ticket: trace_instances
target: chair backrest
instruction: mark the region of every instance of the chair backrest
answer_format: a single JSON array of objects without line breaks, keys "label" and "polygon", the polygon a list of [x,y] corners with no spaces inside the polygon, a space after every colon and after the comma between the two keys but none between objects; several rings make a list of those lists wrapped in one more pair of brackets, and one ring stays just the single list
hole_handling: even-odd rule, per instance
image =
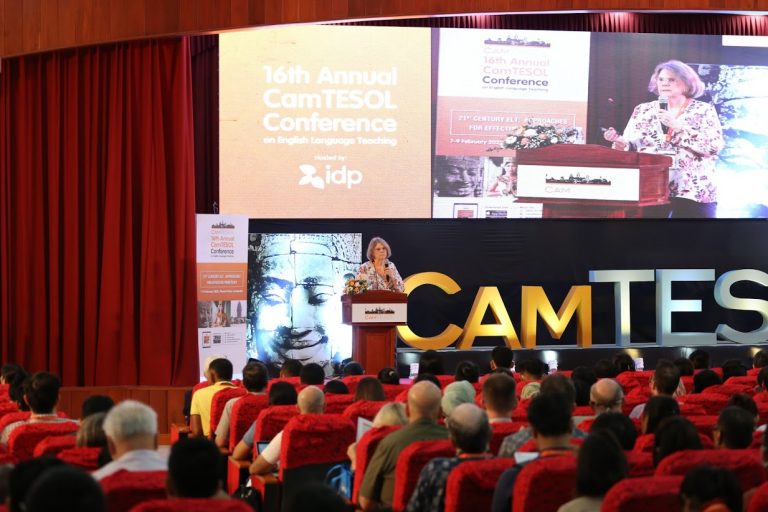
[{"label": "chair backrest", "polygon": [[637,436],[635,444],[632,452],[639,453],[652,453],[653,451],[655,436],[654,434],[642,434]]},{"label": "chair backrest", "polygon": [[[411,386],[407,384],[382,384],[387,401],[399,401],[398,398],[401,394],[406,392],[409,388]],[[406,397],[403,401],[407,401],[407,392]]]},{"label": "chair backrest", "polygon": [[136,505],[144,501],[164,499],[166,495],[166,471],[141,471],[133,472],[121,470],[99,481],[106,496],[107,512],[126,512]]},{"label": "chair backrest", "polygon": [[734,394],[743,393],[747,394],[751,396],[755,394],[754,384],[734,384],[730,383],[726,384],[715,385],[708,387],[702,391],[702,394],[722,394],[728,396],[730,396]]},{"label": "chair backrest", "polygon": [[280,377],[278,378],[270,379],[268,382],[268,391],[271,387],[271,386],[278,382],[286,382],[292,385],[298,392],[305,386],[301,384],[300,377]]},{"label": "chair backrest", "polygon": [[685,395],[679,398],[680,402],[688,404],[697,404],[703,407],[707,415],[718,415],[721,409],[725,407],[729,399],[729,397],[720,393],[701,393],[699,394],[695,394]]},{"label": "chair backrest", "polygon": [[527,423],[521,422],[511,422],[491,423],[492,433],[490,443],[490,452],[496,455],[500,448],[504,438],[517,432],[526,426],[527,426]]},{"label": "chair backrest", "polygon": [[11,433],[8,442],[9,452],[19,461],[24,461],[32,458],[34,451],[36,445],[45,438],[51,436],[70,435],[75,433],[79,429],[79,425],[73,421],[66,421],[68,422],[54,423],[43,422],[23,424],[15,428]]},{"label": "chair backrest", "polygon": [[492,496],[498,480],[501,473],[515,464],[515,460],[511,458],[496,458],[484,460],[467,460],[455,467],[449,474],[446,485],[445,498],[445,512],[464,512],[470,510],[486,511],[491,509]]},{"label": "chair backrest", "polygon": [[590,431],[595,419],[596,418],[587,418],[580,422],[579,423],[576,427],[578,429],[582,431],[587,433]]},{"label": "chair backrest", "polygon": [[9,393],[10,384],[0,384],[0,401],[6,401],[10,400]]},{"label": "chair backrest", "polygon": [[682,402],[679,403],[680,411],[680,415],[687,417],[698,416],[704,416],[708,414],[705,408],[699,404]]},{"label": "chair backrest", "polygon": [[759,486],[753,494],[747,508],[747,512],[763,512],[768,510],[768,482]]},{"label": "chair backrest", "polygon": [[130,512],[253,512],[252,508],[242,500],[234,499],[229,500],[225,499],[209,499],[174,498],[145,501],[132,508]]},{"label": "chair backrest", "polygon": [[265,394],[260,395],[246,394],[233,404],[230,420],[229,443],[229,451],[231,452],[257,418],[260,412],[268,407],[268,396]]},{"label": "chair backrest", "polygon": [[686,376],[681,376],[680,379],[684,386],[686,391],[686,393],[692,393],[694,388],[694,377],[691,375],[684,375]]},{"label": "chair backrest", "polygon": [[268,407],[260,412],[257,418],[254,436],[254,441],[269,441],[279,432],[283,429],[290,419],[299,414],[296,405],[279,405]]},{"label": "chair backrest", "polygon": [[377,379],[377,375],[352,375],[341,378],[342,382],[346,385],[348,389],[350,394],[354,396],[357,387],[360,381],[364,378],[371,377]]},{"label": "chair backrest", "polygon": [[35,446],[33,453],[33,457],[54,456],[63,450],[75,447],[76,439],[75,435],[60,435],[58,436],[50,436],[43,439]]},{"label": "chair backrest", "polygon": [[704,435],[712,439],[713,437],[713,430],[716,425],[718,420],[718,416],[708,415],[702,416],[692,416],[687,418],[696,428],[700,434]]},{"label": "chair backrest", "polygon": [[353,422],[356,426],[357,424],[358,417],[362,417],[372,421],[378,412],[387,402],[379,401],[358,400],[352,403],[344,410],[342,414]]},{"label": "chair backrest", "polygon": [[361,437],[357,443],[355,448],[356,460],[356,466],[354,476],[352,498],[352,502],[357,503],[360,488],[367,465],[380,441],[389,434],[401,428],[400,426],[383,426],[385,427],[372,428]]},{"label": "chair backrest", "polygon": [[193,386],[192,390],[192,394],[200,389],[201,389],[210,385],[210,383],[206,380],[198,383]]},{"label": "chair backrest", "polygon": [[757,384],[757,373],[749,374],[746,376],[733,376],[727,379],[723,384],[746,385],[751,386],[753,389]]},{"label": "chair backrest", "polygon": [[686,450],[669,455],[662,460],[656,469],[656,475],[685,475],[689,470],[701,465],[710,465],[727,468],[734,472],[742,488],[742,491],[746,491],[763,483],[766,479],[765,469],[760,458],[759,451],[750,449],[739,450],[715,449],[705,449],[703,450]]},{"label": "chair backrest", "polygon": [[29,419],[31,414],[29,411],[20,411],[14,412],[7,413],[0,418],[0,432],[5,429],[8,425],[21,421],[25,421]]},{"label": "chair backrest", "polygon": [[93,471],[99,468],[99,457],[102,449],[98,447],[75,447],[63,450],[57,454],[57,458],[71,465],[78,467],[87,471]]},{"label": "chair backrest", "polygon": [[595,412],[593,408],[587,405],[588,406],[579,406],[575,407],[572,413],[572,416],[594,416]]},{"label": "chair backrest", "polygon": [[525,465],[518,475],[515,484],[513,494],[513,512],[556,512],[559,507],[572,499],[574,494],[576,479],[576,457],[570,453],[564,455],[544,457],[535,460]]},{"label": "chair backrest", "polygon": [[652,453],[629,451],[625,451],[625,455],[627,460],[629,472],[629,477],[645,477],[654,475],[655,470]]},{"label": "chair backrest", "polygon": [[0,417],[4,416],[10,413],[19,412],[18,405],[14,402],[6,401],[8,402],[0,402]]},{"label": "chair backrest", "polygon": [[649,477],[628,478],[618,482],[609,490],[604,499],[601,510],[603,512],[639,512],[680,510],[679,491],[683,478],[682,476],[651,476]]},{"label": "chair backrest", "polygon": [[440,386],[443,391],[447,385],[452,383],[456,381],[454,375],[436,375],[437,380],[440,382]]},{"label": "chair backrest", "polygon": [[455,456],[455,449],[449,440],[428,440],[414,442],[401,451],[396,464],[392,508],[394,512],[404,511],[415,489],[421,471],[426,464],[434,458]]},{"label": "chair backrest", "polygon": [[354,395],[350,394],[325,394],[325,413],[332,414],[342,414],[354,401]]},{"label": "chair backrest", "polygon": [[210,431],[215,432],[224,410],[226,404],[230,399],[240,397],[247,394],[247,391],[241,387],[235,387],[231,388],[225,388],[215,393],[212,398],[211,402]]}]

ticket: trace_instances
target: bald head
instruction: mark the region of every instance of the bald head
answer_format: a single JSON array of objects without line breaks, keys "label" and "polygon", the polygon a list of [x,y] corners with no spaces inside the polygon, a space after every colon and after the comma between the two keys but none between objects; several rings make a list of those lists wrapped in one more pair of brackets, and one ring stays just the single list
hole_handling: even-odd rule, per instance
[{"label": "bald head", "polygon": [[599,380],[591,386],[590,393],[590,403],[597,414],[608,411],[612,411],[621,412],[624,395],[620,384],[615,380],[608,378],[604,378]]},{"label": "bald head", "polygon": [[323,414],[325,406],[324,393],[317,386],[307,386],[298,393],[297,405],[301,414]]},{"label": "bald head", "polygon": [[487,451],[491,433],[491,429],[486,413],[475,404],[465,403],[455,407],[451,415],[446,421],[450,436],[456,448],[458,453],[482,453]]},{"label": "bald head", "polygon": [[428,381],[421,381],[412,385],[408,392],[408,413],[410,421],[414,421],[421,418],[437,419],[440,410],[441,398],[441,391],[436,385]]}]

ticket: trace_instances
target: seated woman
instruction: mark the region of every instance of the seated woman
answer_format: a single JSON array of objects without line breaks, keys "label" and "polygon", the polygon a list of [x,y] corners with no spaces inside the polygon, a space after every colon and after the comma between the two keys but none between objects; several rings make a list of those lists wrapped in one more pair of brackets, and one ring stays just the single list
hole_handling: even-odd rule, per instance
[{"label": "seated woman", "polygon": [[686,475],[680,489],[680,497],[683,504],[682,512],[737,512],[742,510],[743,497],[739,483],[735,475],[728,468],[705,466],[699,466],[689,471]]}]

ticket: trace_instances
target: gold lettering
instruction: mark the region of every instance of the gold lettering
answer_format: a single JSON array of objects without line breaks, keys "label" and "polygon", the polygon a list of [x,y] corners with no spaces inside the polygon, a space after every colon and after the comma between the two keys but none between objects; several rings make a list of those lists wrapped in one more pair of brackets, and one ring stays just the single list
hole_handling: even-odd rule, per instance
[{"label": "gold lettering", "polygon": [[[421,337],[414,333],[407,325],[397,327],[398,336],[408,345],[423,350],[433,349],[435,350],[447,347],[454,343],[462,333],[462,328],[454,324],[450,324],[439,334],[432,337]],[[409,295],[416,288],[423,285],[433,285],[448,294],[455,294],[461,290],[460,286],[451,278],[444,274],[436,272],[424,272],[409,276],[404,282],[405,288],[405,293]]]},{"label": "gold lettering", "polygon": [[577,317],[577,345],[584,348],[592,346],[592,339],[591,286],[572,286],[557,314],[556,314],[542,287],[538,286],[522,286],[521,322],[522,344],[524,348],[534,348],[536,344],[536,335],[537,315],[541,316],[547,327],[551,336],[555,339],[560,338],[575,312]]},{"label": "gold lettering", "polygon": [[[468,349],[472,347],[476,337],[481,336],[500,336],[504,338],[506,345],[512,349],[517,349],[521,348],[515,329],[511,321],[497,287],[481,287],[476,296],[465,326],[464,331],[457,346],[458,349]],[[482,324],[483,318],[489,308],[496,322],[495,324]]]}]

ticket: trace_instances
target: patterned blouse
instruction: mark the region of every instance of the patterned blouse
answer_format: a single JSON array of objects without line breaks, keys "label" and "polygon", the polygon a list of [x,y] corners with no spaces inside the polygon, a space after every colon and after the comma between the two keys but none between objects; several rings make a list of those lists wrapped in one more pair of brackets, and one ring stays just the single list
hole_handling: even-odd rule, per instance
[{"label": "patterned blouse", "polygon": [[711,203],[717,201],[714,177],[717,155],[724,145],[721,125],[714,107],[710,104],[690,99],[688,104],[682,111],[678,119],[682,122],[683,128],[673,133],[669,141],[666,140],[665,129],[660,120],[658,102],[654,101],[640,104],[635,108],[622,137],[631,144],[628,148],[644,152],[671,154],[674,159],[673,167],[669,170],[669,185],[670,197],[680,197],[703,203]]},{"label": "patterned blouse", "polygon": [[393,262],[389,262],[389,268],[391,271],[391,279],[387,280],[376,272],[373,262],[369,261],[362,264],[357,274],[356,279],[365,279],[368,283],[368,290],[386,290],[400,292],[404,292],[404,284],[402,279]]}]

